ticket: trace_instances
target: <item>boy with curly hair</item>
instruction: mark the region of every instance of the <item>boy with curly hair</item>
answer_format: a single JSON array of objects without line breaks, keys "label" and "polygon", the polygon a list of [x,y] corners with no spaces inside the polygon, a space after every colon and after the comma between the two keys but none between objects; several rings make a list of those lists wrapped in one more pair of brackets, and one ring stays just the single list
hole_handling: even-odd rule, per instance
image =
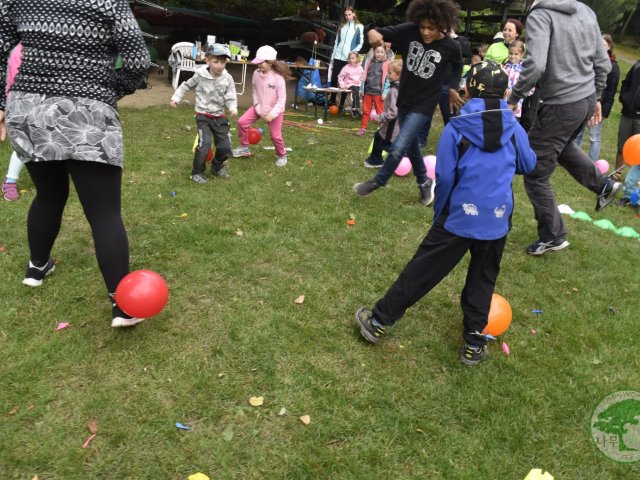
[{"label": "boy with curly hair", "polygon": [[370,180],[354,185],[353,189],[359,196],[364,196],[386,184],[406,152],[411,162],[418,186],[421,204],[428,205],[433,201],[435,182],[427,177],[426,170],[421,154],[417,133],[430,125],[435,108],[439,101],[444,77],[450,65],[451,76],[449,92],[451,106],[461,107],[463,102],[458,92],[462,66],[462,59],[459,46],[456,41],[445,34],[457,24],[459,6],[451,0],[412,0],[406,12],[409,22],[389,27],[371,29],[368,33],[369,43],[374,47],[390,41],[395,51],[401,54],[404,60],[397,101],[400,130],[386,161],[375,177]]}]

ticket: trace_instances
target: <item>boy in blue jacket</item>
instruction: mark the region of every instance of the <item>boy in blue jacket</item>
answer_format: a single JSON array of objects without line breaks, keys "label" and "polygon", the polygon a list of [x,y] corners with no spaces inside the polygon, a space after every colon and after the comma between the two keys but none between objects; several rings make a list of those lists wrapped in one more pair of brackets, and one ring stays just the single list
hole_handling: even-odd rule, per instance
[{"label": "boy in blue jacket", "polygon": [[382,299],[377,302],[372,310],[362,306],[355,312],[355,319],[363,337],[371,343],[377,343],[387,327],[392,325],[403,316],[406,310],[418,301],[440,282],[460,261],[469,250],[471,256],[466,282],[461,294],[464,343],[460,357],[462,364],[473,366],[487,358],[487,339],[482,333],[487,323],[491,300],[500,267],[500,261],[511,224],[513,205],[512,181],[514,174],[524,174],[535,168],[536,158],[528,143],[527,133],[519,124],[503,98],[508,87],[508,76],[500,65],[492,61],[484,61],[472,67],[466,85],[468,102],[457,117],[452,117],[442,133],[437,150],[435,202],[433,225],[414,256]]}]

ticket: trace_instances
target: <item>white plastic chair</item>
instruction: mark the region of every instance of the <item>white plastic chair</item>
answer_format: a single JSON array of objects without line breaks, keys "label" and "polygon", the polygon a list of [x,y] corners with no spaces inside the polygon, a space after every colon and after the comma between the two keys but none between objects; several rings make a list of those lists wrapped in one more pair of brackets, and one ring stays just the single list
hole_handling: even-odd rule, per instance
[{"label": "white plastic chair", "polygon": [[173,75],[172,84],[174,90],[178,88],[181,72],[186,71],[195,72],[196,66],[195,61],[190,58],[186,58],[192,56],[194,44],[190,42],[180,42],[173,45],[171,51],[168,63],[172,68],[172,77]]}]

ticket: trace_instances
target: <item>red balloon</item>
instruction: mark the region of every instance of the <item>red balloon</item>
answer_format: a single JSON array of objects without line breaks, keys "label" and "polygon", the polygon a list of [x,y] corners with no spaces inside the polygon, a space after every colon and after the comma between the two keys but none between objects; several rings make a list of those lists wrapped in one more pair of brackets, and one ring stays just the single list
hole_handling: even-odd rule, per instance
[{"label": "red balloon", "polygon": [[499,336],[509,328],[512,320],[512,310],[508,301],[504,297],[494,293],[492,297],[489,315],[488,316],[488,321],[487,325],[482,333],[485,334],[487,333],[495,337]]},{"label": "red balloon", "polygon": [[138,270],[130,273],[123,278],[117,286],[114,299],[117,305],[127,314],[133,317],[140,318],[149,318],[161,312],[167,303],[169,294],[167,285],[162,276],[155,272],[150,270]]},{"label": "red balloon", "polygon": [[214,152],[213,147],[209,150],[208,154],[206,158],[206,162],[211,162],[214,156]]},{"label": "red balloon", "polygon": [[626,140],[623,146],[623,156],[624,162],[628,165],[632,166],[636,165],[640,165],[640,134],[635,134]]},{"label": "red balloon", "polygon": [[253,145],[259,143],[261,139],[262,136],[260,132],[257,128],[249,128],[248,133],[248,137],[249,143]]}]

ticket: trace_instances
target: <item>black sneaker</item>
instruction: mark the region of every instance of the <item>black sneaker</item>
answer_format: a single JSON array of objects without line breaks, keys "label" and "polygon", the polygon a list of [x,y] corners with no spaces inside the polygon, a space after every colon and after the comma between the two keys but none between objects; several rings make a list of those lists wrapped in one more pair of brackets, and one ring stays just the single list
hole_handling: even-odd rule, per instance
[{"label": "black sneaker", "polygon": [[374,180],[370,180],[360,183],[356,183],[353,187],[353,191],[360,196],[365,196],[372,192],[380,187]]},{"label": "black sneaker", "polygon": [[365,307],[360,307],[355,313],[356,324],[360,329],[361,334],[368,342],[376,344],[378,343],[380,338],[385,332],[385,327],[375,319],[371,310]]},{"label": "black sneaker", "polygon": [[616,199],[615,205],[620,206],[629,206],[631,202],[630,199],[631,198],[623,197],[617,200]]},{"label": "black sneaker", "polygon": [[420,203],[423,205],[428,205],[432,203],[434,199],[435,185],[435,181],[428,178],[426,183],[418,186],[420,198]]},{"label": "black sneaker", "polygon": [[44,266],[39,268],[37,267],[30,261],[22,283],[27,286],[36,287],[41,286],[44,278],[55,270],[55,265],[54,261],[50,258]]},{"label": "black sneaker", "polygon": [[539,240],[529,245],[526,250],[528,254],[535,255],[541,255],[548,251],[556,251],[561,250],[569,246],[571,244],[563,239],[560,239],[549,242],[543,242]]},{"label": "black sneaker", "polygon": [[364,166],[367,168],[380,168],[383,166],[384,162],[376,163],[373,162],[368,159],[364,161]]},{"label": "black sneaker", "polygon": [[461,350],[460,359],[463,364],[470,366],[474,366],[488,358],[488,349],[487,345],[480,346],[476,346],[465,344]]},{"label": "black sneaker", "polygon": [[603,188],[600,194],[598,195],[595,210],[597,211],[602,209],[606,207],[614,200],[617,193],[622,187],[622,183],[609,179],[607,179],[606,183]]}]

